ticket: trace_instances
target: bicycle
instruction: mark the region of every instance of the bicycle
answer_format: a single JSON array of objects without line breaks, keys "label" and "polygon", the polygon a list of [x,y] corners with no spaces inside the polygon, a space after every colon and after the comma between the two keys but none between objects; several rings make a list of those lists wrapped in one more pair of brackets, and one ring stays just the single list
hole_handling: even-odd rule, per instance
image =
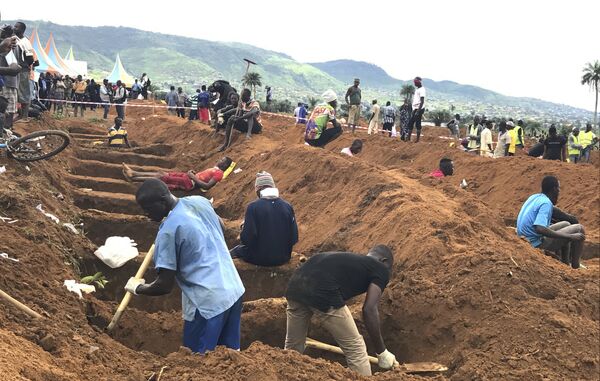
[{"label": "bicycle", "polygon": [[4,134],[0,134],[0,149],[6,150],[7,156],[18,161],[29,162],[47,159],[58,154],[66,148],[70,142],[70,137],[67,133],[57,130],[46,130],[33,132],[24,136],[20,136],[10,130],[4,129]]}]

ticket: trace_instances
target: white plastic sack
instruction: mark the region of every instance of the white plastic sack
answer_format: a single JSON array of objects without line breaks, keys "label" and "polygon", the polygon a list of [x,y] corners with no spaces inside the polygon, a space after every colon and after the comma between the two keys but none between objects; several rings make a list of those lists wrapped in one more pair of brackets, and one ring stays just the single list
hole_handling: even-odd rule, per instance
[{"label": "white plastic sack", "polygon": [[142,94],[139,94],[137,98],[139,100],[143,100],[144,99]]},{"label": "white plastic sack", "polygon": [[138,256],[137,244],[128,237],[113,236],[106,239],[105,244],[96,250],[94,254],[107,265],[112,268],[116,268],[120,267],[130,260]]}]

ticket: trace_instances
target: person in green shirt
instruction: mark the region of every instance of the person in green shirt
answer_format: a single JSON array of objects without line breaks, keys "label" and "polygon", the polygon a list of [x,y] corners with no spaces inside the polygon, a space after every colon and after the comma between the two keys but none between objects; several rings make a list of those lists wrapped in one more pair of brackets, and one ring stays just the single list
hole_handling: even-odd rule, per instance
[{"label": "person in green shirt", "polygon": [[[323,147],[330,142],[334,140],[342,134],[342,129],[341,124],[337,121],[335,116],[337,104],[337,96],[334,91],[328,89],[322,96],[325,102],[325,103],[318,105],[314,108],[308,121],[305,132],[305,141],[307,145],[318,147]],[[334,127],[327,129],[327,125],[330,121]]]}]

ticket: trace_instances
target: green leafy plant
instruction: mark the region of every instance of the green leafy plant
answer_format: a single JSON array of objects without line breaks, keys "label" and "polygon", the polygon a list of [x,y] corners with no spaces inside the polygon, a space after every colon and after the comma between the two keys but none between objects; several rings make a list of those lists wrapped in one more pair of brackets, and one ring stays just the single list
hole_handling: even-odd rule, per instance
[{"label": "green leafy plant", "polygon": [[415,89],[414,85],[410,84],[404,84],[401,89],[400,94],[402,96],[404,100],[408,100],[410,102],[413,95],[414,95]]},{"label": "green leafy plant", "polygon": [[250,87],[253,91],[253,95],[256,100],[256,88],[262,86],[262,81],[261,83],[262,78],[260,74],[256,72],[247,72],[242,79],[242,84],[245,86]]},{"label": "green leafy plant", "polygon": [[591,90],[595,91],[595,98],[594,121],[594,125],[598,124],[597,123],[598,105],[598,96],[600,88],[600,61],[596,60],[593,64],[591,63],[587,63],[583,70],[583,75],[581,81],[581,85],[589,85]]},{"label": "green leafy plant", "polygon": [[108,281],[102,273],[103,272],[97,272],[96,274],[88,276],[86,276],[80,279],[80,283],[87,284],[93,284],[97,286],[98,288],[103,289],[108,282]]},{"label": "green leafy plant", "polygon": [[441,123],[449,121],[452,117],[451,111],[447,110],[433,110],[428,113],[428,119],[432,121],[433,122],[435,126],[441,126]]}]

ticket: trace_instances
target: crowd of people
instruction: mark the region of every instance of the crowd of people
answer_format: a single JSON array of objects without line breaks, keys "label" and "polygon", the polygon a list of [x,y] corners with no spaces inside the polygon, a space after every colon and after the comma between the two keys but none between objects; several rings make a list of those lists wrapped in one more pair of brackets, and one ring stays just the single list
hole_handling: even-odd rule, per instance
[{"label": "crowd of people", "polygon": [[[130,88],[119,80],[112,84],[105,78],[101,85],[93,79],[87,79],[80,75],[74,77],[51,71],[41,72],[35,81],[35,68],[40,65],[31,43],[25,35],[26,25],[22,22],[18,22],[13,26],[5,24],[0,29],[0,95],[3,99],[2,103],[6,103],[0,123],[6,128],[11,129],[15,121],[28,121],[31,114],[36,114],[42,111],[51,111],[56,114],[68,116],[84,116],[84,112],[87,108],[94,110],[100,106],[104,109],[104,119],[107,119],[110,106],[114,103],[118,117],[125,120],[125,104],[128,98],[139,98],[147,99],[151,82],[147,74],[143,73],[140,79],[136,79]],[[20,113],[15,120],[17,114],[20,106]]]}]

